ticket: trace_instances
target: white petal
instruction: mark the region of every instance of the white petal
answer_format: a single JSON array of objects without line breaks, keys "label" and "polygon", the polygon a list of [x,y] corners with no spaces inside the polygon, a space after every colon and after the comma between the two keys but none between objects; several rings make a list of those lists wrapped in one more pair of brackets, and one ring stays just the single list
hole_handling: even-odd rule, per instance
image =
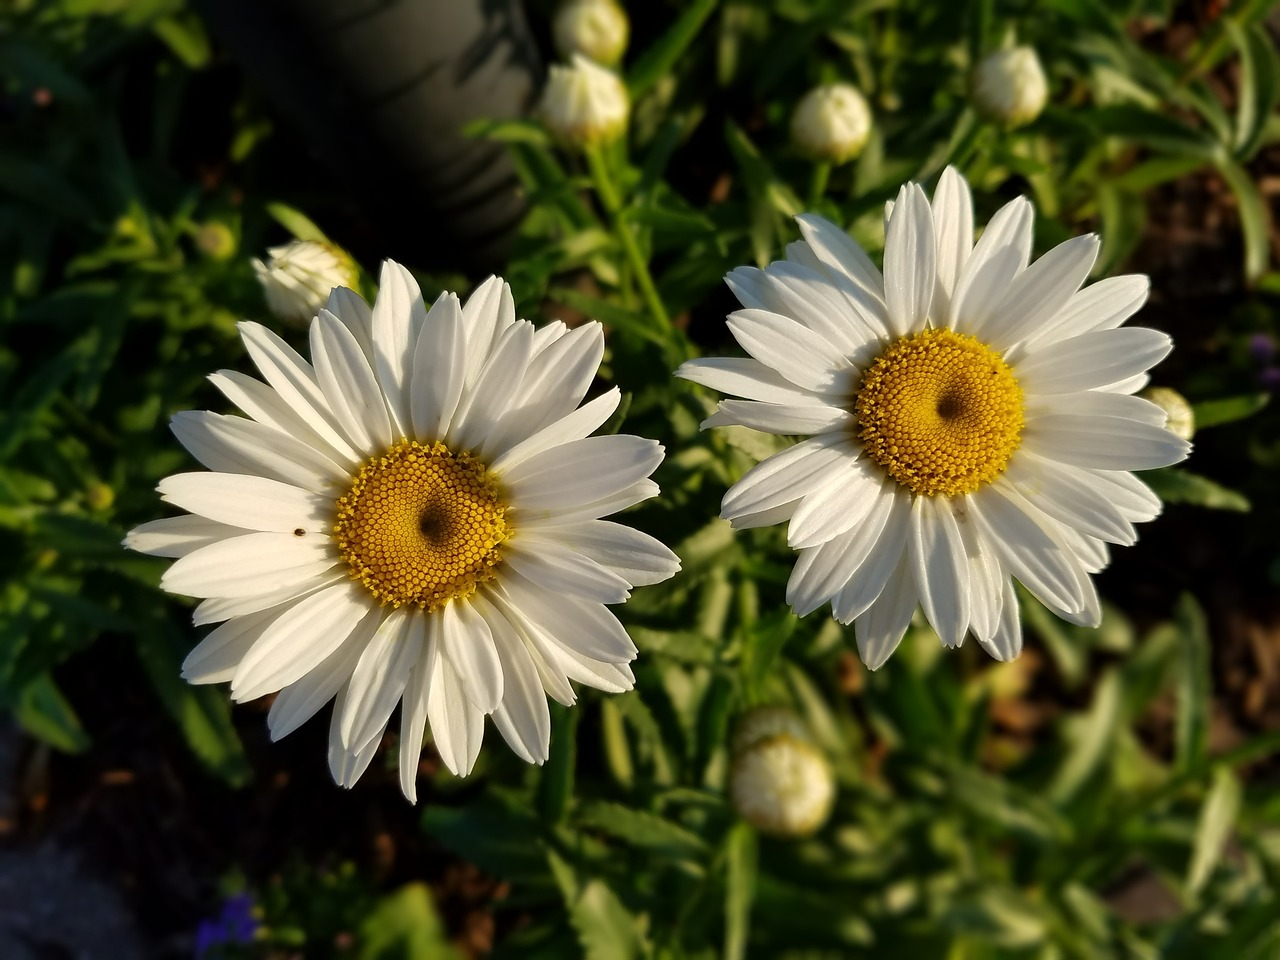
[{"label": "white petal", "polygon": [[350,580],[346,570],[333,570],[312,579],[277,590],[245,597],[219,597],[203,599],[195,608],[192,618],[194,626],[202,626],[261,611],[308,596],[334,584]]},{"label": "white petal", "polygon": [[492,715],[495,725],[512,749],[527,762],[541,764],[547,760],[551,727],[547,699],[536,664],[516,630],[501,612],[479,595],[475,601],[477,609],[488,623],[503,665],[504,679],[504,697]]},{"label": "white petal", "polygon": [[300,529],[309,533],[324,533],[333,522],[333,501],[289,484],[258,476],[226,473],[183,473],[164,478],[157,487],[163,500],[207,519],[249,530],[290,533]]},{"label": "white petal", "polygon": [[467,776],[471,771],[483,740],[484,714],[468,698],[458,677],[445,655],[438,655],[434,659],[427,702],[427,711],[436,748],[447,768],[457,776]]},{"label": "white petal", "polygon": [[170,592],[197,597],[241,597],[267,593],[302,583],[325,572],[339,561],[329,538],[311,535],[300,538],[290,534],[264,532],[248,534],[213,543],[177,560],[162,576],[160,587]]},{"label": "white petal", "polygon": [[949,326],[953,321],[951,308],[953,295],[966,262],[973,248],[974,234],[972,195],[967,182],[953,167],[948,166],[941,175],[934,193],[932,204],[937,246],[937,288],[935,292],[932,313],[939,326]]},{"label": "white petal", "polygon": [[1172,349],[1172,339],[1164,332],[1146,328],[1126,328],[1090,333],[1055,343],[1051,347],[1039,350],[1014,365],[1013,372],[1027,393],[1052,394],[1086,391],[1120,381],[1147,370],[1165,357]]},{"label": "white petal", "polygon": [[1012,281],[1005,297],[983,329],[984,340],[999,351],[1005,351],[1034,333],[1063,309],[1087,277],[1097,258],[1101,242],[1094,234],[1088,234],[1071,238],[1053,248],[1033,263]]},{"label": "white petal", "polygon": [[349,459],[327,442],[300,416],[286,403],[275,389],[254,378],[234,370],[221,370],[208,376],[209,381],[245,414],[259,423],[272,428],[319,451],[322,455],[336,463],[350,463]]},{"label": "white petal", "polygon": [[562,543],[556,537],[540,536],[535,534],[524,534],[504,545],[503,560],[510,568],[552,595],[569,596],[598,603],[623,603],[629,596],[629,584],[624,579],[593,560]]},{"label": "white petal", "polygon": [[1093,332],[1119,327],[1145,304],[1150,290],[1150,280],[1144,275],[1125,275],[1103,279],[1075,293],[1063,308],[1037,331],[1029,335],[1025,343],[1028,349]]},{"label": "white petal", "polygon": [[592,520],[583,523],[551,528],[555,536],[616,573],[634,586],[648,585],[662,582],[674,575],[680,568],[680,559],[661,542],[645,533],[611,521]]},{"label": "white petal", "polygon": [[824,395],[845,390],[852,370],[851,365],[839,348],[794,320],[778,314],[756,309],[743,309],[729,315],[726,323],[736,339],[751,356],[775,370],[788,380],[803,389]]},{"label": "white petal", "polygon": [[1091,484],[1099,488],[1109,501],[1113,503],[1130,522],[1144,522],[1152,520],[1162,512],[1162,503],[1157,495],[1141,480],[1129,473],[1108,471],[1088,471]]},{"label": "white petal", "polygon": [[416,784],[428,711],[429,681],[433,657],[427,654],[429,640],[425,641],[423,650],[417,663],[411,668],[402,699],[399,753],[399,775],[402,792],[411,803],[417,803]]},{"label": "white petal", "polygon": [[419,286],[408,270],[391,260],[385,260],[381,269],[378,294],[372,309],[372,328],[374,351],[374,369],[384,394],[391,417],[392,434],[407,437],[412,425],[409,413],[408,390],[414,347],[426,315],[426,311]]},{"label": "white petal", "polygon": [[788,531],[788,544],[793,548],[814,546],[845,532],[863,520],[880,494],[884,477],[883,471],[865,458],[845,460],[834,467],[825,471],[820,486],[806,494],[791,519]]},{"label": "white petal", "polygon": [[265,629],[282,613],[284,608],[276,606],[268,610],[230,619],[209,633],[186,657],[182,666],[182,678],[193,684],[230,682],[245,655]]},{"label": "white petal", "polygon": [[821,487],[832,471],[841,465],[854,461],[858,455],[849,438],[837,433],[831,433],[802,441],[762,461],[747,472],[723,497],[720,516],[724,519],[734,521],[792,502]]},{"label": "white petal", "polygon": [[1131,419],[1156,427],[1165,427],[1168,417],[1166,411],[1154,403],[1142,398],[1124,394],[1099,391],[1088,391],[1076,393],[1045,395],[1034,395],[1028,398],[1025,409],[1027,422],[1031,422],[1041,416],[1067,412],[1083,416],[1116,417]]},{"label": "white petal", "polygon": [[314,448],[274,429],[244,418],[224,416],[205,411],[183,411],[174,415],[170,423],[171,429],[179,441],[196,459],[211,470],[221,472],[263,475],[318,493],[334,493],[350,484],[349,472]]},{"label": "white petal", "polygon": [[338,719],[344,708],[349,686],[344,686],[337,695],[330,730],[328,757],[331,773],[337,785],[347,789],[352,788],[366,770],[376,754],[381,742],[381,738],[374,738],[358,752],[352,752],[345,749],[342,744],[338,723]]},{"label": "white petal", "polygon": [[243,530],[197,516],[182,516],[146,522],[130,530],[123,541],[123,545],[138,552],[161,557],[178,558],[210,544],[229,537],[243,535]]},{"label": "white petal", "polygon": [[311,326],[311,350],[318,382],[335,419],[353,446],[367,457],[387,448],[394,442],[389,417],[380,387],[362,348],[348,327],[327,310],[322,309]]},{"label": "white petal", "polygon": [[526,321],[520,321],[507,328],[497,341],[487,363],[482,368],[473,385],[465,393],[451,424],[448,440],[451,446],[467,449],[478,449],[485,459],[489,459],[493,451],[488,448],[488,440],[500,418],[507,412],[512,395],[517,393],[532,352],[533,325]]},{"label": "white petal", "polygon": [[433,442],[443,439],[449,431],[463,391],[467,361],[460,303],[455,294],[446,292],[440,295],[426,315],[414,348],[410,403],[412,425],[418,439],[424,442]]},{"label": "white petal", "polygon": [[567,707],[576,703],[576,697],[568,677],[551,654],[551,648],[559,646],[547,635],[546,631],[518,610],[502,588],[492,583],[481,589],[485,598],[507,621],[517,632],[536,667],[542,685],[549,695]]},{"label": "white petal", "polygon": [[1031,252],[1033,217],[1033,208],[1025,198],[1019,197],[1004,206],[994,215],[976,244],[960,276],[952,301],[953,328],[974,336],[980,331],[1006,294],[1011,282],[1027,265]]},{"label": "white petal", "polygon": [[472,384],[487,359],[499,335],[515,322],[514,305],[508,284],[499,277],[490,277],[473,292],[463,307],[463,328],[467,338],[468,367],[466,381],[468,385]]},{"label": "white petal", "polygon": [[856,640],[860,656],[868,669],[875,670],[884,664],[899,644],[909,625],[917,604],[917,598],[909,553],[905,549],[884,590],[874,604],[855,620]]},{"label": "white petal", "polygon": [[616,616],[602,604],[547,594],[530,581],[512,571],[506,571],[502,579],[503,589],[511,604],[526,619],[542,627],[555,644],[569,648],[595,660],[612,663],[628,662],[636,657],[637,649]]},{"label": "white petal", "polygon": [[360,295],[347,287],[336,287],[331,290],[325,309],[345,325],[359,343],[368,363],[373,364],[372,317],[372,310]]},{"label": "white petal", "polygon": [[999,629],[1004,584],[1010,579],[1001,566],[996,552],[986,544],[969,516],[967,504],[953,501],[954,512],[962,542],[969,574],[970,612],[969,629],[979,641],[990,640]]},{"label": "white petal", "polygon": [[805,616],[829,600],[848,583],[874,548],[897,504],[898,494],[888,489],[881,489],[863,523],[817,547],[801,550],[787,585],[786,601],[798,616]]},{"label": "white petal", "polygon": [[884,299],[884,282],[883,277],[870,258],[854,240],[836,224],[814,214],[803,214],[796,217],[801,233],[818,258],[835,272],[849,278],[857,287],[879,300]]},{"label": "white petal", "polygon": [[441,620],[440,632],[443,652],[471,702],[482,713],[490,713],[501,699],[503,692],[502,666],[488,625],[467,601],[453,601],[439,612]]},{"label": "white petal", "polygon": [[949,500],[942,497],[917,496],[912,507],[910,532],[908,544],[920,604],[927,618],[944,645],[955,648],[960,645],[968,629],[970,616],[969,595],[969,569],[960,532]]},{"label": "white petal", "polygon": [[867,611],[883,592],[890,579],[895,573],[906,550],[910,519],[910,496],[904,493],[894,494],[891,511],[881,530],[871,538],[874,542],[857,568],[832,601],[833,614],[840,623],[848,624]]},{"label": "white petal", "polygon": [[567,508],[609,497],[629,487],[652,472],[662,460],[663,448],[657,442],[627,435],[589,437],[564,444],[534,455],[507,470],[501,479],[510,492],[513,505],[523,510]]},{"label": "white petal", "polygon": [[675,372],[675,376],[732,396],[773,403],[796,404],[811,403],[817,400],[817,395],[809,391],[802,390],[774,370],[752,358],[721,358],[717,357],[686,361]]},{"label": "white petal", "polygon": [[279,336],[260,324],[250,321],[242,321],[238,325],[245,346],[265,379],[290,409],[343,458],[354,463],[362,459],[335,427],[332,416],[311,366]]},{"label": "white petal", "polygon": [[989,655],[998,660],[1006,661],[1015,659],[1022,651],[1022,630],[1018,599],[1011,580],[1006,577],[1003,583],[1002,606],[997,630],[989,641],[979,637],[979,642]]},{"label": "white petal", "polygon": [[383,619],[381,609],[375,608],[369,611],[345,640],[316,667],[281,690],[272,703],[268,716],[268,724],[272,741],[276,741],[291,733],[312,717],[346,685],[358,660]]},{"label": "white petal", "polygon": [[509,512],[517,529],[523,525],[531,529],[569,524],[608,516],[657,496],[660,491],[658,485],[646,478],[612,495],[596,500],[553,510],[523,510],[514,508]]},{"label": "white petal", "polygon": [[1041,416],[1027,425],[1023,435],[1025,448],[1052,460],[1087,468],[1122,471],[1152,469],[1179,463],[1192,449],[1188,442],[1164,429],[1129,419],[1068,414]]},{"label": "white petal", "polygon": [[619,389],[614,387],[604,394],[542,429],[506,450],[491,462],[490,471],[496,476],[535,455],[566,443],[585,438],[604,423],[617,409],[621,396]]},{"label": "white petal", "polygon": [[510,408],[487,441],[490,450],[499,453],[574,411],[580,403],[597,375],[604,351],[603,329],[599,323],[592,321],[566,333],[538,353],[536,347],[538,334],[535,332],[535,355],[528,365],[518,393],[511,401]]},{"label": "white petal", "polygon": [[[765,308],[796,320],[836,348],[844,356],[852,358],[869,342],[879,343],[884,330],[882,315],[877,314],[870,320],[844,295],[828,273],[819,266],[818,271],[796,263],[776,262],[759,273],[760,282],[770,291],[769,302],[778,305]],[[738,268],[727,277],[733,287],[732,278],[741,271],[754,268]]]},{"label": "white petal", "polygon": [[370,605],[364,594],[350,582],[335,585],[303,599],[292,605],[262,634],[241,663],[232,682],[232,697],[238,702],[247,701],[278,690],[297,680],[324,661],[351,633],[359,621],[369,613]]},{"label": "white petal", "polygon": [[345,708],[339,717],[340,735],[347,750],[358,751],[375,737],[380,738],[409,678],[409,670],[418,661],[423,642],[425,614],[413,607],[403,607],[393,611],[385,617],[361,654],[352,673]]},{"label": "white petal", "polygon": [[900,190],[893,216],[888,224],[885,249],[885,300],[892,332],[899,337],[922,329],[929,315],[936,284],[937,249],[931,208],[922,190],[915,184],[906,184]]},{"label": "white petal", "polygon": [[701,429],[730,425],[739,425],[777,435],[810,435],[823,433],[845,425],[852,419],[852,414],[840,407],[816,404],[808,405],[789,405],[740,400],[724,400],[719,403],[715,414],[703,421]]}]

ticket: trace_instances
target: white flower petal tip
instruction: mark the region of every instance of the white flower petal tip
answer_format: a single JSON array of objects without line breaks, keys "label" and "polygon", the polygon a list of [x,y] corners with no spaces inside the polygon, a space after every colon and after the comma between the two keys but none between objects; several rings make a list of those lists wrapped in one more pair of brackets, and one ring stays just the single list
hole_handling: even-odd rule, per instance
[{"label": "white flower petal tip", "polygon": [[534,764],[547,761],[551,733],[548,697],[573,705],[575,682],[616,693],[633,687],[636,647],[609,606],[625,602],[635,587],[661,583],[680,570],[679,558],[655,538],[605,518],[659,493],[650,476],[664,457],[663,445],[631,435],[593,435],[616,410],[622,396],[616,387],[584,404],[605,350],[600,325],[542,327],[517,319],[509,286],[491,277],[465,301],[445,292],[428,307],[410,271],[388,260],[372,306],[347,289],[327,290],[310,328],[310,361],[261,324],[240,323],[241,334],[263,380],[224,370],[210,378],[246,416],[190,411],[173,416],[172,432],[210,472],[178,473],[159,482],[160,499],[189,513],[136,526],[124,538],[125,547],[174,560],[160,582],[165,590],[203,598],[194,615],[197,624],[219,623],[185,660],[181,674],[191,683],[229,683],[236,702],[278,692],[267,720],[273,740],[284,737],[334,700],[329,759],[336,784],[350,788],[372,761],[399,705],[401,788],[414,800],[419,753],[428,731],[444,764],[460,777],[474,770],[488,717],[516,755]]},{"label": "white flower petal tip", "polygon": [[799,553],[785,599],[801,617],[829,603],[838,622],[853,624],[859,654],[871,670],[885,663],[905,634],[918,605],[944,644],[956,648],[970,635],[998,660],[1018,656],[1023,641],[1012,584],[1016,579],[1054,612],[1073,623],[1097,624],[1101,607],[1091,578],[1108,563],[1107,544],[1132,545],[1138,524],[1158,516],[1160,503],[1130,472],[1175,464],[1189,455],[1190,443],[1170,430],[1159,406],[1133,396],[1173,344],[1163,331],[1121,327],[1146,301],[1150,283],[1144,276],[1115,277],[1084,286],[1101,244],[1094,235],[1074,237],[1032,262],[1033,206],[1021,197],[1000,208],[975,243],[971,188],[954,168],[944,170],[931,201],[917,184],[905,184],[888,207],[884,275],[840,227],[808,213],[797,218],[803,239],[788,246],[785,258],[762,269],[737,268],[725,278],[744,308],[729,315],[728,328],[750,358],[708,358],[682,363],[675,375],[727,395],[701,427],[739,426],[803,440],[754,466],[724,497],[720,514],[735,530],[787,522],[788,544]]}]

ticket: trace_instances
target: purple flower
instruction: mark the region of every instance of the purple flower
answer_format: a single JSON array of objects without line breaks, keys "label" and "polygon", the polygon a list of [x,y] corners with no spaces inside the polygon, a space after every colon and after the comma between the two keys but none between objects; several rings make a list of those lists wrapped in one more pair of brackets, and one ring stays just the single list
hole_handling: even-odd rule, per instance
[{"label": "purple flower", "polygon": [[220,913],[216,918],[201,921],[197,928],[195,940],[195,960],[204,960],[208,957],[217,955],[209,952],[224,944],[252,944],[259,926],[258,920],[255,916],[253,898],[247,893],[239,893],[223,901]]}]

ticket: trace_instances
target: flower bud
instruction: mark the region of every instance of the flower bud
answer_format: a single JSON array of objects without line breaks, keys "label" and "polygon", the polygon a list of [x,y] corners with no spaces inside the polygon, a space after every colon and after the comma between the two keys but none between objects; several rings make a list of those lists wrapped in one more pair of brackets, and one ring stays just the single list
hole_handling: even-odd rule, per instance
[{"label": "flower bud", "polygon": [[1162,408],[1167,415],[1166,429],[1185,440],[1191,440],[1195,432],[1195,421],[1194,412],[1188,401],[1179,393],[1169,388],[1161,387],[1152,387],[1143,391],[1140,396]]},{"label": "flower bud", "polygon": [[580,54],[574,54],[569,66],[551,65],[539,109],[540,116],[553,135],[570,145],[583,146],[613,141],[624,132],[627,124],[630,104],[626,88],[616,74],[594,63]]},{"label": "flower bud", "polygon": [[210,221],[198,227],[195,232],[195,245],[202,254],[214,260],[227,260],[235,254],[237,246],[235,236],[227,225],[218,221]]},{"label": "flower bud", "polygon": [[287,244],[268,249],[269,257],[267,263],[254,259],[253,264],[272,314],[282,322],[300,326],[308,323],[326,302],[333,287],[352,287],[358,278],[355,263],[346,252],[331,244],[307,240],[296,240]]},{"label": "flower bud", "polygon": [[622,7],[614,0],[566,0],[558,6],[553,18],[552,29],[556,49],[564,59],[570,59],[576,54],[581,54],[602,65],[613,66],[621,60],[629,39],[629,21]]},{"label": "flower bud", "polygon": [[972,101],[977,110],[992,121],[1008,128],[1024,125],[1035,119],[1044,108],[1048,95],[1047,81],[1035,49],[1028,46],[1019,46],[994,52],[980,61],[973,71],[971,82]]},{"label": "flower bud", "polygon": [[857,89],[848,84],[837,83],[817,87],[809,91],[797,104],[791,119],[791,137],[794,144],[802,153],[814,160],[838,165],[853,159],[861,152],[867,141],[871,127],[871,115],[866,100]]},{"label": "flower bud", "polygon": [[804,726],[796,715],[784,708],[766,707],[750,711],[739,723],[733,741],[733,755],[729,777],[730,800],[740,815],[759,830],[778,837],[793,838],[807,836],[821,827],[829,816],[834,799],[835,787],[833,773],[825,758],[809,740]]}]

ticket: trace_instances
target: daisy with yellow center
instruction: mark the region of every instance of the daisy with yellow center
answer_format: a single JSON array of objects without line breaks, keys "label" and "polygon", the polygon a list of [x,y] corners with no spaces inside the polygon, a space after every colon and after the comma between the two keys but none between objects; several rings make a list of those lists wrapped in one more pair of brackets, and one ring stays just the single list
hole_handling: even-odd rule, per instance
[{"label": "daisy with yellow center", "polygon": [[1115,277],[1081,288],[1099,252],[1096,236],[1074,237],[1031,263],[1032,208],[1022,197],[1000,209],[974,244],[972,198],[965,179],[948,167],[930,203],[917,184],[904,185],[887,218],[883,274],[841,228],[815,215],[799,217],[803,239],[788,246],[786,261],[732,271],[726,280],[745,308],[729,316],[728,327],[750,358],[711,358],[684,363],[677,375],[742,399],[723,400],[703,428],[731,425],[808,438],[754,466],[724,497],[721,515],[741,529],[788,522],[788,543],[799,552],[786,597],[799,616],[830,603],[838,621],[854,624],[860,654],[872,669],[888,660],[919,606],[944,643],[954,648],[970,633],[992,656],[1009,660],[1022,649],[1014,578],[1060,616],[1076,624],[1097,625],[1101,610],[1091,577],[1108,562],[1108,543],[1133,544],[1136,524],[1158,515],[1160,500],[1131,472],[1169,465],[1186,457],[1190,444],[1166,429],[1163,409],[1132,394],[1147,383],[1146,371],[1172,349],[1168,336],[1152,329],[1119,327],[1145,303],[1149,284],[1144,276]]},{"label": "daisy with yellow center", "polygon": [[241,324],[243,339],[264,380],[222,370],[210,379],[248,418],[197,411],[176,414],[171,427],[187,449],[212,472],[179,474],[160,482],[161,497],[190,514],[141,525],[125,541],[136,550],[177,559],[161,581],[172,592],[200,598],[195,624],[220,623],[185,660],[184,676],[193,683],[230,682],[236,701],[278,692],[268,717],[273,738],[284,737],[333,699],[329,760],[337,783],[351,787],[373,758],[394,708],[400,706],[400,774],[405,796],[415,800],[418,757],[427,725],[448,769],[465,776],[477,759],[487,714],[517,755],[539,764],[547,758],[551,731],[547,695],[569,705],[576,699],[571,680],[614,693],[630,689],[635,646],[607,605],[624,602],[633,586],[661,582],[679,569],[675,554],[651,537],[602,518],[657,494],[650,475],[663,456],[658,443],[630,436],[590,436],[618,407],[616,388],[580,406],[603,357],[603,332],[595,322],[570,330],[558,322],[539,329],[515,317],[510,290],[492,277],[464,305],[446,292],[427,310],[416,282],[405,269],[388,261],[373,308],[348,289],[336,289],[310,326],[311,363],[260,324]]}]

